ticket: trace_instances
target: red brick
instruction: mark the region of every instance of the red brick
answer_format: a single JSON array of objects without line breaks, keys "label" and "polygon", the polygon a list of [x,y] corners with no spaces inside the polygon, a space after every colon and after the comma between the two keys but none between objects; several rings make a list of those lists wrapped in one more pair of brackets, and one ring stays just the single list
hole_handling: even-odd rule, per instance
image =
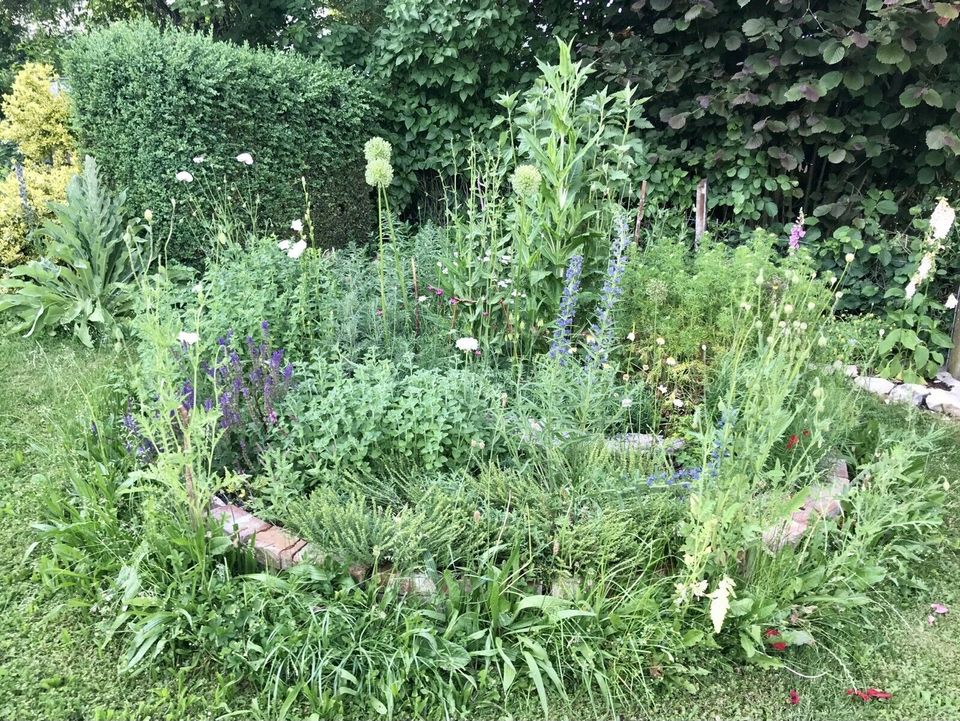
[{"label": "red brick", "polygon": [[210,509],[211,516],[220,520],[227,534],[235,537],[238,542],[244,542],[252,536],[263,532],[272,527],[270,524],[234,505],[225,505]]},{"label": "red brick", "polygon": [[[265,564],[277,569],[283,569],[292,565],[292,559],[296,552],[300,550],[305,543],[303,540],[279,528],[274,526],[256,535],[254,542],[255,555]],[[283,554],[290,549],[294,549],[287,554]]]}]

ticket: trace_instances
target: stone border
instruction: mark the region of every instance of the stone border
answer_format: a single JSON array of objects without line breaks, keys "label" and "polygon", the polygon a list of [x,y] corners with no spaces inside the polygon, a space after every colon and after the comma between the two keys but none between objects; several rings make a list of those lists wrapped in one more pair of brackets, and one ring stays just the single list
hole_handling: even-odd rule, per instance
[{"label": "stone border", "polygon": [[764,544],[773,552],[778,552],[788,545],[794,547],[798,545],[811,523],[816,517],[833,518],[841,514],[842,510],[839,500],[849,489],[851,485],[846,460],[839,459],[833,461],[828,472],[828,485],[812,485],[807,499],[801,508],[788,518],[765,530],[762,536]]},{"label": "stone border", "polygon": [[292,535],[280,528],[262,520],[236,505],[228,504],[215,495],[211,502],[210,515],[220,522],[228,536],[232,537],[236,545],[253,540],[254,554],[258,561],[266,566],[281,570],[301,562],[310,551],[310,546],[306,540]]},{"label": "stone border", "polygon": [[[210,515],[219,521],[227,535],[238,545],[252,541],[254,555],[258,562],[267,567],[277,570],[285,570],[308,559],[323,560],[323,552],[315,552],[308,541],[293,535],[282,528],[260,519],[237,505],[227,503],[219,497],[213,496],[209,510]],[[422,572],[403,577],[395,576],[387,569],[378,573],[375,580],[382,586],[390,585],[398,588],[401,594],[432,595],[437,589],[433,580]],[[349,566],[349,573],[358,584],[367,580],[371,568],[363,565]]]},{"label": "stone border", "polygon": [[881,377],[861,376],[856,366],[845,366],[844,373],[853,379],[854,383],[861,388],[886,399],[887,402],[905,403],[921,409],[937,412],[953,418],[960,418],[960,381],[945,371],[938,372],[932,385],[895,382]]}]

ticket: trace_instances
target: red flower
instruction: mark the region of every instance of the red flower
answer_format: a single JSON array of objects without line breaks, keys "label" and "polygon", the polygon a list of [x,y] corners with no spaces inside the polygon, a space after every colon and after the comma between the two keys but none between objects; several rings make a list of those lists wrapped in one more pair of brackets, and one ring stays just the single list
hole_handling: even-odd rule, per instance
[{"label": "red flower", "polygon": [[847,689],[845,693],[849,696],[855,696],[864,702],[869,702],[875,699],[882,700],[887,700],[891,698],[893,694],[874,688],[869,688],[865,691],[861,691],[856,689]]},{"label": "red flower", "polygon": [[796,434],[792,434],[789,439],[786,446],[787,450],[791,450],[795,448],[798,444],[800,439]]},{"label": "red flower", "polygon": [[764,632],[764,636],[768,638],[773,637],[780,636],[780,631],[774,628],[770,628]]},{"label": "red flower", "polygon": [[950,18],[943,16],[941,16],[937,18],[937,23],[940,27],[944,27],[949,24],[950,20]]},{"label": "red flower", "polygon": [[789,645],[785,642],[782,641],[771,644],[771,649],[778,651],[784,651]]},{"label": "red flower", "polygon": [[788,700],[791,705],[795,705],[799,704],[799,699],[800,701],[799,695],[797,691],[793,689],[789,691],[789,698]]}]

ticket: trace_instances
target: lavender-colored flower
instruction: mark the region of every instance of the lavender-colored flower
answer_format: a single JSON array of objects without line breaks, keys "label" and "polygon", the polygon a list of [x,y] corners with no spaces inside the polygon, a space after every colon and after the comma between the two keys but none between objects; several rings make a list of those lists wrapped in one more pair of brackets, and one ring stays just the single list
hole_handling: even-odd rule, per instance
[{"label": "lavender-colored flower", "polygon": [[601,293],[595,322],[591,324],[592,340],[588,347],[590,358],[595,365],[602,366],[606,364],[613,341],[614,328],[613,317],[614,307],[622,294],[622,280],[627,261],[627,251],[631,238],[625,213],[619,213],[614,221],[615,236],[611,246],[607,270]]},{"label": "lavender-colored flower", "polygon": [[792,227],[789,238],[789,249],[792,251],[796,251],[799,247],[801,239],[805,236],[806,232],[804,228],[805,219],[802,209]]},{"label": "lavender-colored flower", "polygon": [[557,358],[562,365],[571,351],[570,336],[576,309],[576,304],[580,289],[580,284],[584,258],[580,255],[574,255],[569,260],[565,275],[564,287],[561,298],[558,316],[555,323],[549,355],[552,358]]},{"label": "lavender-colored flower", "polygon": [[182,406],[188,411],[193,409],[195,401],[195,392],[192,383],[187,379],[183,384],[181,390],[181,396],[183,397]]}]

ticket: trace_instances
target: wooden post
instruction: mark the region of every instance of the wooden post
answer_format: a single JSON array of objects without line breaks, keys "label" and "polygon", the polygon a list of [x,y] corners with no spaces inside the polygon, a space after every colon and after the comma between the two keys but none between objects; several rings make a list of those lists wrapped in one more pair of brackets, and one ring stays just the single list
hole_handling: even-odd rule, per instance
[{"label": "wooden post", "polygon": [[[951,335],[953,346],[949,353],[947,364],[947,370],[949,374],[955,378],[960,377],[960,306],[955,311]],[[957,289],[957,297],[960,297],[960,288]]]},{"label": "wooden post", "polygon": [[641,185],[639,197],[637,217],[636,221],[634,238],[636,245],[640,246],[640,231],[641,225],[644,215],[645,204],[648,188],[648,180],[643,180]]},{"label": "wooden post", "polygon": [[415,258],[411,257],[410,260],[412,275],[414,298],[415,335],[419,337],[421,328],[419,293],[419,288]]},{"label": "wooden post", "polygon": [[695,233],[694,249],[697,250],[701,239],[706,230],[707,187],[707,179],[702,179],[698,184],[696,190],[696,200]]}]

